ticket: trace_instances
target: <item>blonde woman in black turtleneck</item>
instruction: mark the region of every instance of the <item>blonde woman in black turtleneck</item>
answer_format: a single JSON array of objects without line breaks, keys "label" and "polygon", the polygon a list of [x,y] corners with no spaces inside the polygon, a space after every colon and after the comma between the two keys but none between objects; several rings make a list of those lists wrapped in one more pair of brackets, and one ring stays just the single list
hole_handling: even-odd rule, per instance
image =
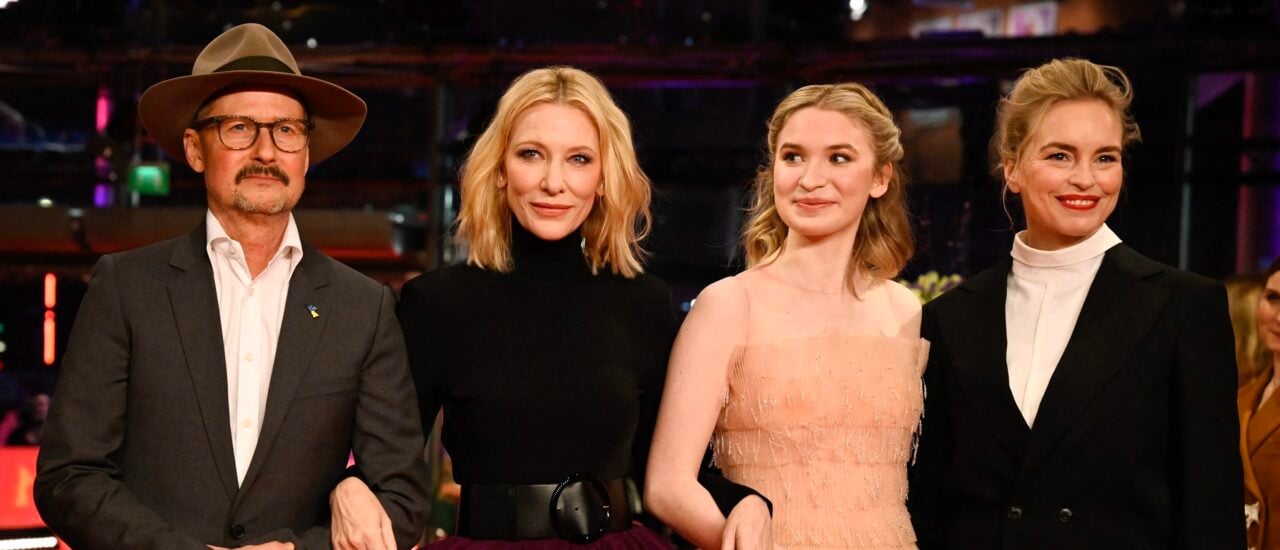
[{"label": "blonde woman in black turtleneck", "polygon": [[[462,486],[457,534],[432,547],[482,549],[516,544],[526,548],[670,548],[670,543],[634,522],[626,480],[641,486],[676,322],[668,285],[643,271],[640,242],[649,228],[650,184],[636,162],[628,120],[596,78],[575,68],[555,67],[531,71],[516,79],[501,99],[493,121],[478,140],[462,172],[459,237],[468,244],[468,262],[430,272],[405,284],[397,311],[405,333],[423,424],[428,430],[443,408],[443,443],[453,459],[454,477]],[[370,506],[346,507],[368,493],[356,480],[349,480],[334,493],[339,522],[366,515]],[[713,476],[703,478],[728,513],[752,491]]]}]

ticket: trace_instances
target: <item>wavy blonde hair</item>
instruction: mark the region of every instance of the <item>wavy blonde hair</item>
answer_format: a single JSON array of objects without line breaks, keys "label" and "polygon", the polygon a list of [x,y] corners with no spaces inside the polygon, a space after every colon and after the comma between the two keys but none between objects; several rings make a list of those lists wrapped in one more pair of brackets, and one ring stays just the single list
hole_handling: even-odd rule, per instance
[{"label": "wavy blonde hair", "polygon": [[[1134,143],[1141,141],[1140,130],[1130,111],[1133,93],[1129,77],[1120,69],[1113,66],[1099,65],[1084,59],[1063,58],[1054,60],[1024,72],[1018,79],[1010,93],[1001,99],[997,108],[997,128],[992,144],[995,160],[995,173],[1003,180],[1003,167],[1006,162],[1017,162],[1024,147],[1049,109],[1061,101],[1084,99],[1099,99],[1110,107],[1122,124],[1122,148],[1126,149]],[[1002,196],[1007,195],[1009,183],[1003,182]]]},{"label": "wavy blonde hair", "polygon": [[1267,278],[1276,271],[1270,271],[1267,275],[1257,274],[1236,275],[1228,278],[1225,282],[1232,325],[1235,338],[1235,347],[1238,372],[1238,383],[1242,385],[1261,375],[1268,373],[1272,363],[1270,352],[1263,343],[1259,333],[1260,329],[1258,314],[1259,302],[1262,298]]},{"label": "wavy blonde hair", "polygon": [[614,274],[630,278],[642,273],[645,254],[639,243],[648,235],[651,225],[651,184],[637,162],[628,118],[614,102],[604,85],[593,75],[572,67],[554,66],[529,71],[515,79],[501,98],[494,118],[478,139],[464,164],[461,174],[461,202],[457,234],[468,246],[468,264],[500,272],[509,272],[513,266],[511,254],[511,212],[504,189],[499,187],[504,159],[516,119],[532,106],[545,103],[567,105],[581,110],[596,125],[599,136],[603,195],[598,197],[582,228],[585,256],[594,274],[607,267]]},{"label": "wavy blonde hair", "polygon": [[900,140],[900,131],[888,109],[880,99],[865,86],[855,83],[812,85],[797,89],[779,104],[768,123],[766,162],[758,168],[753,187],[754,196],[742,237],[748,267],[767,264],[777,259],[784,249],[788,229],[776,209],[772,168],[777,156],[778,136],[792,115],[803,109],[812,107],[841,113],[868,131],[872,139],[878,171],[888,167],[892,168],[887,190],[883,196],[868,201],[857,230],[850,262],[850,285],[859,268],[878,280],[892,278],[898,274],[915,251],[906,204],[905,179],[901,165],[904,153]]}]

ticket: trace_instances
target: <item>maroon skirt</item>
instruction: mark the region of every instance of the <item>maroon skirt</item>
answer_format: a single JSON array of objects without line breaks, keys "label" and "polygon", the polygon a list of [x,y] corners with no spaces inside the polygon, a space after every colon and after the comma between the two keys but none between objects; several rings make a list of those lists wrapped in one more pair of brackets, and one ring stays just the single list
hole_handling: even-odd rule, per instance
[{"label": "maroon skirt", "polygon": [[459,536],[452,536],[428,546],[428,550],[615,550],[635,550],[658,549],[669,550],[675,547],[671,543],[646,527],[639,525],[634,525],[627,530],[610,533],[590,544],[582,545],[555,538],[516,541],[476,539]]}]

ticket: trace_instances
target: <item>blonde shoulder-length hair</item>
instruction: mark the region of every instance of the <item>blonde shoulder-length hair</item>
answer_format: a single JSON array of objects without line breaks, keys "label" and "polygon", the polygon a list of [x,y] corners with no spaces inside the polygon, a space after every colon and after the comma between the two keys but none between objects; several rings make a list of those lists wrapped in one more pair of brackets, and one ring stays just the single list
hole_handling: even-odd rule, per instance
[{"label": "blonde shoulder-length hair", "polygon": [[[1236,357],[1238,372],[1238,384],[1243,385],[1261,375],[1269,375],[1272,364],[1271,355],[1260,336],[1260,325],[1258,315],[1259,301],[1262,297],[1267,279],[1276,269],[1271,269],[1267,275],[1257,274],[1236,275],[1226,279],[1225,284],[1227,292],[1230,317],[1234,329]],[[1280,268],[1280,265],[1273,264],[1273,268]]]},{"label": "blonde shoulder-length hair", "polygon": [[504,188],[500,187],[504,159],[516,119],[533,105],[555,103],[577,108],[587,115],[596,126],[599,136],[603,194],[598,197],[582,227],[584,254],[594,274],[605,268],[617,275],[630,278],[643,272],[644,251],[640,244],[651,228],[651,184],[637,162],[628,118],[614,102],[604,85],[593,75],[572,67],[555,66],[532,70],[516,78],[500,99],[496,114],[473,147],[461,171],[461,202],[457,234],[468,246],[467,263],[488,270],[508,272],[513,268],[511,249],[511,214]]},{"label": "blonde shoulder-length hair", "polygon": [[850,265],[850,288],[859,271],[878,280],[895,277],[914,253],[914,246],[906,204],[905,179],[901,165],[904,152],[900,140],[900,131],[884,103],[865,86],[855,83],[812,85],[797,89],[779,104],[768,123],[766,162],[758,169],[754,182],[754,197],[742,238],[748,267],[767,264],[777,259],[784,250],[788,229],[776,209],[772,166],[776,160],[778,136],[792,115],[805,108],[817,108],[841,113],[868,131],[872,139],[878,173],[889,167],[888,189],[883,196],[868,200],[857,230]]}]

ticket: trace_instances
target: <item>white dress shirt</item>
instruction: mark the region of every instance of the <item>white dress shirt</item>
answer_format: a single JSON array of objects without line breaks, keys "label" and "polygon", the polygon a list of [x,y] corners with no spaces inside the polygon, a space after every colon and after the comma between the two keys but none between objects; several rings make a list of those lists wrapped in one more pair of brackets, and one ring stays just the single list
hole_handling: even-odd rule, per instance
[{"label": "white dress shirt", "polygon": [[1025,243],[1025,230],[1016,235],[1011,254],[1013,259],[1012,268],[1007,280],[1007,295],[1005,307],[1007,346],[1006,358],[1011,392],[1028,426],[1033,426],[1037,411],[1054,372],[1073,332],[1086,297],[1107,250],[1122,241],[1105,225],[1084,241],[1066,248],[1050,251],[1034,249]]},{"label": "white dress shirt", "polygon": [[264,270],[255,278],[251,277],[242,245],[228,236],[223,227],[210,210],[206,212],[207,250],[211,262],[220,316],[225,356],[230,423],[238,484],[243,482],[257,444],[261,422],[263,418],[290,279],[302,257],[301,243],[294,217],[290,215],[281,245]]}]

